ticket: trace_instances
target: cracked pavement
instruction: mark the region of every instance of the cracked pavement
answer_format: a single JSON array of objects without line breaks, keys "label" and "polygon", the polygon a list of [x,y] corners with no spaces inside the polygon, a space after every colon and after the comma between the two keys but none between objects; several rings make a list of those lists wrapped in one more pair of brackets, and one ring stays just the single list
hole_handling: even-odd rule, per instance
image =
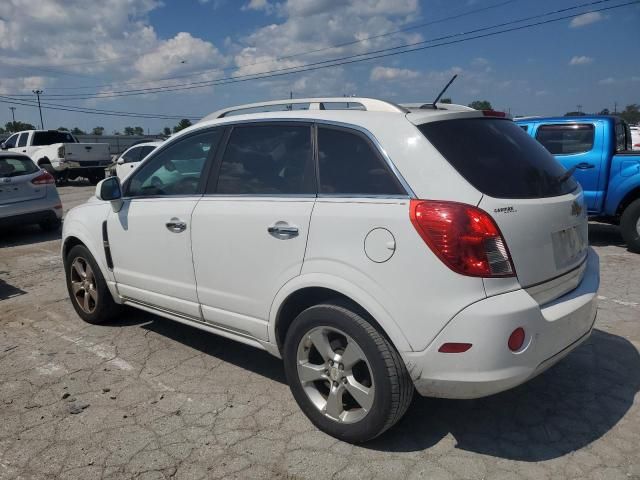
[{"label": "cracked pavement", "polygon": [[[553,368],[523,386],[487,399],[459,401],[416,398],[404,419],[391,430],[366,445],[351,446],[317,431],[299,410],[286,386],[281,362],[266,353],[141,311],[127,310],[119,321],[103,327],[82,323],[67,298],[59,249],[59,234],[43,234],[35,227],[0,233],[0,478],[127,479],[279,478],[284,479],[327,478],[346,479],[369,478],[450,479],[513,478],[640,479],[640,256],[628,253],[615,227],[592,223],[589,234],[601,260],[600,310],[592,338]],[[66,209],[89,198],[94,188],[77,184],[59,188]]]}]

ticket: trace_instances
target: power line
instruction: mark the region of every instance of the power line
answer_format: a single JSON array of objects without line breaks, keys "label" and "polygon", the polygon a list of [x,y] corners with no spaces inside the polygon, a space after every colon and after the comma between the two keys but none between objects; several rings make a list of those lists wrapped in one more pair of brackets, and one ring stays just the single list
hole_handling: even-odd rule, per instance
[{"label": "power line", "polygon": [[[525,29],[577,17],[586,13],[592,13],[620,8],[626,6],[639,3],[640,0],[636,0],[621,4],[599,8],[510,28],[473,36],[468,35],[520,23],[538,18],[542,18],[568,11],[598,4],[607,3],[613,0],[597,0],[591,2],[578,5],[494,25],[426,40],[349,56],[316,62],[296,67],[288,67],[259,73],[225,77],[199,82],[194,82],[170,86],[127,90],[89,94],[49,95],[62,100],[81,100],[130,96],[186,90],[211,86],[243,82],[252,80],[269,78],[350,64],[438,47]],[[459,37],[468,37],[446,42],[441,41]],[[432,42],[440,42],[433,45],[424,45]]]},{"label": "power line", "polygon": [[[498,8],[520,0],[507,0],[500,3],[471,10],[458,14],[442,18],[419,24],[409,26],[404,28],[366,37],[360,39],[333,45],[312,50],[299,52],[264,61],[250,63],[242,66],[245,67],[273,63],[275,62],[349,46],[392,35],[422,28],[436,24],[446,22],[492,9]],[[215,68],[200,70],[187,74],[161,78],[153,80],[130,82],[116,82],[108,84],[71,87],[47,87],[51,90],[68,90],[94,88],[104,88],[116,85],[133,85],[167,81],[177,79],[198,76],[207,73],[221,71],[223,72],[237,69],[239,67],[235,67]],[[88,63],[100,63],[97,61]],[[72,65],[82,65],[80,64],[69,64]]]}]

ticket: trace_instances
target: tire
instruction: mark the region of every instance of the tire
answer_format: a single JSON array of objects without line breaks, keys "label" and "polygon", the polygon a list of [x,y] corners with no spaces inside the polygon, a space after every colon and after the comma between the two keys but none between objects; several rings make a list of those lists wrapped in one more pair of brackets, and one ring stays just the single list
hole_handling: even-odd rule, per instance
[{"label": "tire", "polygon": [[100,173],[95,173],[88,176],[89,181],[91,185],[95,185],[105,178],[105,173],[104,171]]},{"label": "tire", "polygon": [[39,225],[42,230],[46,232],[54,232],[59,230],[61,225],[61,221],[60,219],[56,217],[55,219],[52,219],[44,221],[39,223]]},{"label": "tire", "polygon": [[[113,319],[120,312],[120,306],[114,302],[105,280],[95,260],[87,248],[83,245],[76,245],[70,251],[64,261],[66,283],[71,302],[78,315],[85,321],[92,324],[103,324]],[[74,293],[74,285],[84,280],[86,281],[80,290]],[[87,304],[82,300],[88,295],[89,299]],[[80,275],[83,269],[87,277]],[[95,294],[87,293],[87,288]],[[78,268],[74,265],[78,261]],[[87,264],[90,270],[86,269]]]},{"label": "tire", "polygon": [[[294,398],[304,413],[317,428],[334,437],[350,443],[360,443],[373,439],[395,424],[405,413],[412,400],[414,387],[404,363],[391,343],[375,328],[361,316],[339,302],[331,302],[310,307],[298,315],[287,332],[284,348],[284,363],[287,380]],[[356,363],[352,360],[359,357],[365,357]],[[369,393],[352,396],[359,391]],[[301,380],[301,375],[306,375],[306,381]],[[333,358],[333,366],[327,358]]]},{"label": "tire", "polygon": [[640,199],[636,199],[627,206],[623,212],[620,221],[620,226],[621,234],[626,243],[629,250],[636,253],[640,253]]},{"label": "tire", "polygon": [[58,172],[57,173],[53,167],[52,167],[50,163],[45,163],[41,165],[40,165],[42,169],[46,171],[53,176],[56,183],[56,185],[59,181],[59,177]]}]

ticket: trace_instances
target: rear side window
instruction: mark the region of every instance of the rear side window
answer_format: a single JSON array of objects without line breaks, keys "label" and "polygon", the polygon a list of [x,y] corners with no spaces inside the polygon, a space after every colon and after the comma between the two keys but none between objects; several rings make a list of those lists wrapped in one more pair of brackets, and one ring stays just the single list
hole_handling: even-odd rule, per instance
[{"label": "rear side window", "polygon": [[54,144],[59,143],[76,143],[75,139],[70,133],[58,131],[39,131],[34,133],[34,136],[32,144],[34,146],[41,146]]},{"label": "rear side window", "polygon": [[222,159],[215,193],[234,195],[262,195],[307,194],[315,193],[315,180],[313,168],[310,126],[274,125],[258,125],[256,126],[242,126],[233,128]]},{"label": "rear side window", "polygon": [[5,178],[34,173],[38,171],[38,168],[31,159],[22,157],[0,157],[0,178]]},{"label": "rear side window", "polygon": [[18,140],[17,147],[24,147],[27,145],[28,135],[30,135],[26,132],[21,134]]},{"label": "rear side window", "polygon": [[433,145],[465,179],[481,192],[495,198],[535,198],[557,196],[572,192],[578,187],[572,177],[564,178],[566,171],[544,147],[528,135],[512,121],[499,119],[473,118],[441,121],[423,124],[419,128]]},{"label": "rear side window", "polygon": [[590,124],[555,124],[551,125],[541,125],[536,132],[536,138],[551,154],[558,155],[563,155],[583,153],[592,150],[594,142],[594,125]]},{"label": "rear side window", "polygon": [[616,152],[624,151],[627,149],[626,138],[626,130],[624,124],[621,122],[617,122],[615,125],[616,147]]},{"label": "rear side window", "polygon": [[373,146],[363,135],[341,129],[318,127],[318,147],[319,193],[323,194],[346,195],[406,195],[406,193]]}]

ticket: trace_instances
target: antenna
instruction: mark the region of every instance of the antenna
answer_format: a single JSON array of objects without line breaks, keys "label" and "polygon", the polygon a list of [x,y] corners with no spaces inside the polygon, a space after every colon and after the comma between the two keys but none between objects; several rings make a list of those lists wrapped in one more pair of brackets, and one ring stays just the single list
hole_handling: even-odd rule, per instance
[{"label": "antenna", "polygon": [[433,102],[433,109],[437,109],[436,103],[437,105],[437,103],[440,99],[457,77],[459,75],[455,74],[454,74],[450,81],[449,81],[436,98]]}]

